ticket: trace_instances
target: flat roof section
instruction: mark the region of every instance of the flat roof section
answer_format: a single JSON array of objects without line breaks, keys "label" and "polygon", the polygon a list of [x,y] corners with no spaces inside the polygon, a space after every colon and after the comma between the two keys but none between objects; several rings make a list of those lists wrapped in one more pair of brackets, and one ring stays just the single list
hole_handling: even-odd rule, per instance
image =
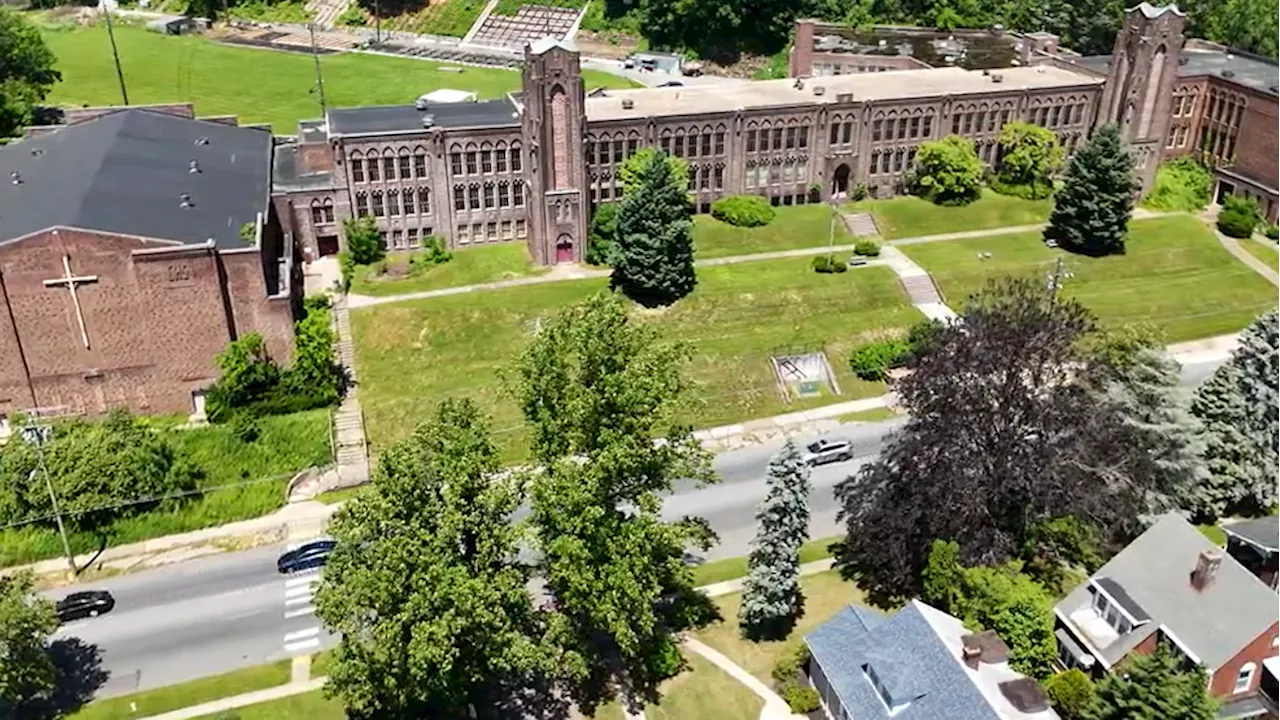
[{"label": "flat roof section", "polygon": [[[987,74],[954,67],[898,71],[891,73],[865,73],[805,79],[798,88],[795,78],[741,83],[606,91],[603,95],[586,98],[586,114],[589,121],[599,122],[652,117],[675,116],[734,111],[740,109],[756,109],[837,103],[839,94],[851,93],[853,102],[908,100],[927,97],[1101,85],[1103,78],[1053,66],[1042,66],[1009,68]],[[622,100],[630,100],[632,108],[625,108]],[[820,87],[823,94],[816,94],[815,89]]]},{"label": "flat roof section", "polygon": [[328,112],[328,127],[330,135],[354,135],[417,131],[424,129],[424,118],[429,115],[435,127],[451,128],[496,127],[519,125],[519,113],[508,97],[477,102],[445,103],[429,103],[426,109],[418,110],[414,104],[335,109]]}]

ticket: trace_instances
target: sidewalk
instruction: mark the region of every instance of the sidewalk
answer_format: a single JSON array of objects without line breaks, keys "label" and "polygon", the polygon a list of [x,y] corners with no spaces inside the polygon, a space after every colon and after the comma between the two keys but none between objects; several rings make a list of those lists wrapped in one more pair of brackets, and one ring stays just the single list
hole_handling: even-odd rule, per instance
[{"label": "sidewalk", "polygon": [[154,716],[149,716],[144,720],[189,720],[234,710],[248,706],[314,691],[321,689],[328,677],[320,677],[301,682],[295,682],[275,687],[220,699]]}]

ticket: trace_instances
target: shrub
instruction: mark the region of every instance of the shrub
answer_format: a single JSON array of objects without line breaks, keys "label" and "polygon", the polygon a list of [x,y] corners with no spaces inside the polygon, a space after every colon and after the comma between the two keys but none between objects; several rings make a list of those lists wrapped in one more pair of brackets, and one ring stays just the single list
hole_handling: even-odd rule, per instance
[{"label": "shrub", "polygon": [[450,261],[453,257],[452,253],[446,248],[444,240],[438,236],[430,235],[423,240],[422,249],[411,256],[409,262],[411,274],[420,273],[433,267]]},{"label": "shrub", "polygon": [[347,249],[356,265],[367,265],[381,260],[385,254],[385,250],[380,232],[371,217],[364,216],[356,218],[348,218],[343,221],[344,232],[347,242]]},{"label": "shrub", "polygon": [[849,199],[854,202],[857,202],[866,199],[869,193],[868,186],[864,183],[856,183],[849,189]]},{"label": "shrub", "polygon": [[356,264],[353,257],[348,253],[341,253],[337,256],[341,275],[340,282],[341,290],[345,293],[349,291],[353,280],[356,269]]},{"label": "shrub", "polygon": [[1081,670],[1075,668],[1053,675],[1044,682],[1044,689],[1053,706],[1064,720],[1075,720],[1081,717],[1085,709],[1093,700],[1095,689],[1092,680]]},{"label": "shrub", "polygon": [[612,265],[611,257],[616,245],[618,203],[603,203],[595,207],[592,214],[588,245],[584,257],[585,262],[594,266]]},{"label": "shrub", "polygon": [[786,701],[793,713],[800,714],[806,714],[818,710],[820,706],[820,696],[816,689],[810,686],[793,683],[782,688],[781,696]]},{"label": "shrub", "polygon": [[807,645],[800,643],[796,647],[782,655],[772,670],[772,677],[780,686],[795,682],[798,674],[806,668],[811,658],[810,652]]},{"label": "shrub", "polygon": [[869,257],[880,256],[880,246],[873,241],[867,240],[859,240],[854,245],[853,252],[857,255]]},{"label": "shrub", "polygon": [[1213,179],[1211,171],[1195,158],[1184,156],[1162,164],[1157,171],[1153,187],[1144,199],[1142,204],[1150,209],[1194,212],[1202,209],[1208,205],[1212,197]]},{"label": "shrub", "polygon": [[357,27],[366,25],[367,19],[364,13],[356,2],[347,7],[334,21],[336,25],[348,27]]},{"label": "shrub", "polygon": [[1259,221],[1259,213],[1257,205],[1253,200],[1236,196],[1230,196],[1226,198],[1217,220],[1217,227],[1223,234],[1236,238],[1246,238],[1251,236]]},{"label": "shrub", "polygon": [[861,379],[869,381],[883,381],[887,379],[889,370],[901,366],[910,356],[911,348],[907,341],[900,339],[886,339],[865,344],[855,348],[850,355],[849,362],[851,371]]},{"label": "shrub", "polygon": [[1280,239],[1280,227],[1276,224],[1268,224],[1263,231],[1267,238],[1274,240]]},{"label": "shrub", "polygon": [[813,268],[816,272],[825,274],[846,272],[848,267],[846,263],[829,255],[815,256],[811,263]]},{"label": "shrub", "polygon": [[712,216],[726,223],[740,227],[757,227],[766,225],[774,219],[776,212],[765,198],[753,195],[739,195],[722,198],[713,203],[711,209]]}]

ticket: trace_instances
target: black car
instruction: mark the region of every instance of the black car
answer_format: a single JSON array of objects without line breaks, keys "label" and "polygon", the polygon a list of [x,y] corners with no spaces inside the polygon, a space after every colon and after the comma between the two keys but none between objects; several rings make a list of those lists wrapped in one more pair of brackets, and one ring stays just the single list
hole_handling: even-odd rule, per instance
[{"label": "black car", "polygon": [[278,569],[280,573],[287,574],[323,566],[336,546],[336,540],[318,540],[307,543],[284,554],[278,559]]},{"label": "black car", "polygon": [[61,622],[67,622],[83,618],[94,617],[110,611],[114,607],[115,601],[109,592],[99,590],[73,593],[56,602],[55,606],[57,618]]},{"label": "black car", "polygon": [[679,81],[673,81],[667,81],[659,84],[657,87],[682,87],[683,83]]}]

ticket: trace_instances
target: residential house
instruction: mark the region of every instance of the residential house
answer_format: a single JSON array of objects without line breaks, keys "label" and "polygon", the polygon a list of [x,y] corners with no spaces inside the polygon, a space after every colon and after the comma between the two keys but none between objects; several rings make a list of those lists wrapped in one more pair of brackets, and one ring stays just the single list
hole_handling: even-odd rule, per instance
[{"label": "residential house", "polygon": [[1221,528],[1227,535],[1227,552],[1274,590],[1277,590],[1277,562],[1280,557],[1280,518],[1272,516],[1222,524]]},{"label": "residential house", "polygon": [[1204,668],[1210,677],[1210,692],[1223,700],[1222,717],[1261,717],[1274,709],[1259,692],[1264,661],[1277,654],[1277,595],[1248,569],[1221,550],[1182,517],[1170,514],[1162,517],[1055,607],[1060,662],[1066,667],[1079,667],[1098,676],[1115,669],[1132,652],[1150,652],[1162,642]]},{"label": "residential house", "polygon": [[820,695],[824,715],[833,720],[892,718],[896,720],[1054,720],[1058,717],[1035,681],[1012,670],[1007,664],[1008,648],[994,631],[971,633],[960,620],[919,601],[913,601],[889,617],[862,606],[850,605],[804,638],[812,656],[808,670],[810,682]]}]

